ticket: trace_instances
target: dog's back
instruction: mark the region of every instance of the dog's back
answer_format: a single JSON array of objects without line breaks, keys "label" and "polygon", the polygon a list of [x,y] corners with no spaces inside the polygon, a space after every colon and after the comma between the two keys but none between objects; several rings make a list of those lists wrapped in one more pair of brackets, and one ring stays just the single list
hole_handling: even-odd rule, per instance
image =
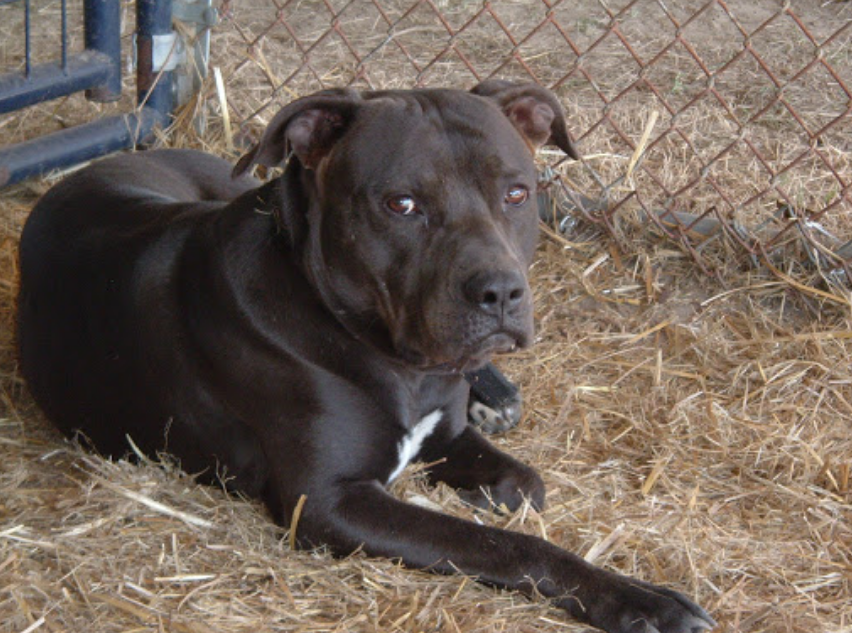
[{"label": "dog's back", "polygon": [[[144,398],[144,384],[124,385],[123,365],[136,363],[140,352],[126,333],[142,326],[131,322],[136,318],[131,306],[129,283],[144,283],[137,271],[140,259],[157,260],[145,268],[149,284],[167,292],[169,283],[152,283],[154,275],[166,280],[173,272],[176,257],[182,250],[175,246],[187,238],[193,223],[181,222],[181,217],[216,212],[225,202],[258,185],[251,177],[231,178],[231,164],[214,156],[188,150],[167,150],[115,156],[72,175],[48,192],[34,208],[23,231],[20,246],[20,290],[18,300],[18,333],[21,370],[37,402],[60,428],[68,432],[77,427],[88,427],[79,416],[69,419],[68,412],[94,413],[85,398],[95,390],[103,393],[99,416],[112,415],[119,421],[134,404],[125,398],[110,395],[134,393]],[[92,387],[92,380],[104,380],[103,363],[115,367],[105,377],[116,384]],[[135,173],[131,185],[122,175]],[[163,243],[161,248],[149,248],[153,242]],[[98,446],[109,453],[111,446]],[[150,309],[158,309],[153,300]]]}]

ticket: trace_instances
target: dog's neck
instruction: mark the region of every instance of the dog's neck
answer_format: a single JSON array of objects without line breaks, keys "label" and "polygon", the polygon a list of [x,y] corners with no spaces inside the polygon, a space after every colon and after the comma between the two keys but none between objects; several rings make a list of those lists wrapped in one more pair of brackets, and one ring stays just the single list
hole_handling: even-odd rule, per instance
[{"label": "dog's neck", "polygon": [[376,324],[382,320],[376,315],[359,314],[348,308],[330,288],[330,284],[324,279],[321,266],[316,265],[317,252],[312,247],[308,220],[304,213],[310,204],[310,196],[305,194],[306,188],[311,186],[311,173],[305,170],[297,160],[291,160],[282,175],[245,194],[235,201],[235,205],[243,209],[251,208],[253,212],[269,219],[269,230],[274,232],[275,240],[286,260],[286,265],[294,266],[313,289],[325,309],[348,333],[352,338],[380,353],[395,373],[407,376],[406,380],[411,381],[413,377],[428,374],[397,354],[386,330]]}]

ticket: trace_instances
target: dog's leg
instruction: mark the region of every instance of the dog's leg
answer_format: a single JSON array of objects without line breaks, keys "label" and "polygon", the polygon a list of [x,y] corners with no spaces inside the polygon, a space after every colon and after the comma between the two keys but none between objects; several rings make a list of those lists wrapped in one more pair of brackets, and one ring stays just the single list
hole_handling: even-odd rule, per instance
[{"label": "dog's leg", "polygon": [[544,506],[544,485],[535,470],[499,450],[483,437],[472,427],[466,426],[459,435],[448,443],[436,442],[426,444],[418,459],[427,463],[434,462],[427,472],[432,483],[441,481],[457,489],[462,500],[478,507],[500,509],[503,505],[510,511],[517,509],[526,497],[538,510]]},{"label": "dog's leg", "polygon": [[376,481],[339,482],[334,496],[318,500],[314,506],[308,497],[298,528],[301,544],[323,543],[330,545],[335,553],[345,555],[359,548],[369,555],[400,559],[408,566],[440,573],[465,573],[486,584],[544,596],[579,619],[612,633],[697,633],[712,626],[713,620],[699,607],[678,593],[594,567],[575,555],[536,537],[481,525],[405,503],[394,498]]}]

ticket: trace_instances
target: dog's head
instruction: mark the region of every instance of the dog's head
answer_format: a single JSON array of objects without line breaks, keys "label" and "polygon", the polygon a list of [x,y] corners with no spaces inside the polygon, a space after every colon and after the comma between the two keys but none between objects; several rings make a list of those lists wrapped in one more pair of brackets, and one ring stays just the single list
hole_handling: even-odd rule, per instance
[{"label": "dog's head", "polygon": [[285,180],[300,190],[282,200],[281,219],[294,246],[302,253],[305,271],[329,309],[351,333],[420,368],[470,369],[486,361],[492,353],[530,345],[533,333],[531,294],[526,277],[537,239],[535,149],[546,143],[553,143],[574,158],[578,155],[568,135],[562,110],[552,93],[536,85],[487,80],[469,92],[446,90],[359,92],[351,90],[326,91],[294,101],[275,116],[258,144],[237,163],[235,174],[243,173],[255,163],[274,167],[289,159]]}]

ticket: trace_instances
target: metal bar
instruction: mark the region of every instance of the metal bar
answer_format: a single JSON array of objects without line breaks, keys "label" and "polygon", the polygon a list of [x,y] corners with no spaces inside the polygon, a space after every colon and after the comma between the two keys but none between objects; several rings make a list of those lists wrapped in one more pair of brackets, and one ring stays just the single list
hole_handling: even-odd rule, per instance
[{"label": "metal bar", "polygon": [[63,70],[67,70],[68,54],[68,40],[67,17],[67,0],[62,0],[61,5],[61,36],[62,40],[61,51],[61,63]]},{"label": "metal bar", "polygon": [[37,103],[101,85],[109,80],[113,72],[112,60],[99,52],[85,51],[68,57],[66,70],[55,62],[34,66],[27,75],[16,72],[0,76],[0,114],[19,109]]},{"label": "metal bar", "polygon": [[25,16],[25,76],[29,77],[31,73],[31,51],[30,28],[30,0],[25,0],[24,8]]},{"label": "metal bar", "polygon": [[172,80],[172,73],[157,67],[154,57],[155,39],[172,35],[171,21],[172,17],[172,0],[137,0],[137,31],[136,36],[137,58],[137,93],[139,102],[161,113],[164,117],[171,112],[173,103]]},{"label": "metal bar", "polygon": [[161,122],[161,115],[149,108],[144,108],[131,114],[114,116],[91,123],[70,128],[0,150],[0,188],[31,177],[44,175],[53,170],[71,166],[116,151],[133,146],[149,137],[154,127]]},{"label": "metal bar", "polygon": [[107,102],[117,100],[121,93],[121,54],[120,29],[121,9],[119,0],[84,0],[85,48],[103,55],[109,60],[109,75],[103,80],[103,85],[92,87],[87,90],[86,97],[90,100],[100,102]]}]

